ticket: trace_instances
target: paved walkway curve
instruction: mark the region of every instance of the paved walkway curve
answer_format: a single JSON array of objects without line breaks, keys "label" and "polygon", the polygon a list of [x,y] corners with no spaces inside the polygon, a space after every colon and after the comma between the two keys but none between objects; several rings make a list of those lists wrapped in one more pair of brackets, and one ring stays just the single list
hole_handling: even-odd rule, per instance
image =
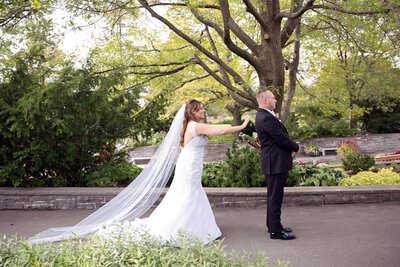
[{"label": "paved walkway curve", "polygon": [[[343,266],[358,267],[374,266],[397,267],[400,262],[400,202],[392,202],[388,203],[353,204],[331,205],[301,206],[287,206],[283,208],[282,219],[285,226],[293,228],[294,232],[297,236],[296,240],[286,241],[269,239],[265,225],[265,207],[261,206],[253,208],[217,207],[213,208],[217,223],[224,235],[223,243],[227,252],[233,249],[239,252],[245,250],[255,254],[257,250],[264,251],[269,258],[270,266],[275,266],[274,264],[278,259],[290,261],[292,266],[307,267]],[[56,226],[67,226],[75,224],[90,214],[94,210],[0,210],[0,232],[9,236],[15,234],[28,237],[48,228]]]}]

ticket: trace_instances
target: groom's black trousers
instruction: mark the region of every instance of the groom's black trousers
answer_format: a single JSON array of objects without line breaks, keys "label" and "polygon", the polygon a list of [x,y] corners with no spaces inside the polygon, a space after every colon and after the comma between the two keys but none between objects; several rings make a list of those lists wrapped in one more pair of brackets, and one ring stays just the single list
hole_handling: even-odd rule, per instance
[{"label": "groom's black trousers", "polygon": [[279,232],[283,229],[281,222],[281,208],[283,199],[284,191],[284,187],[288,176],[288,172],[278,174],[270,175],[265,174],[266,181],[267,187],[267,218],[266,222],[268,229],[268,233],[275,233]]}]

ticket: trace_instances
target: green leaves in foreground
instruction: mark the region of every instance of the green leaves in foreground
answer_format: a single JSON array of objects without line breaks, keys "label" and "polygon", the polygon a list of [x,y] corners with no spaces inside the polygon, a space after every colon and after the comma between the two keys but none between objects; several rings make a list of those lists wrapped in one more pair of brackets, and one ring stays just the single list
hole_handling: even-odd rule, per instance
[{"label": "green leaves in foreground", "polygon": [[[178,240],[181,248],[174,247],[174,242],[162,243],[159,239],[146,235],[142,238],[140,242],[134,242],[108,241],[97,236],[84,240],[64,241],[57,244],[46,243],[34,245],[28,245],[25,240],[18,239],[15,237],[8,239],[4,235],[0,240],[0,261],[3,266],[120,266],[267,266],[267,259],[263,253],[259,253],[256,257],[251,257],[246,252],[244,256],[240,257],[233,251],[229,255],[224,251],[221,241],[215,241],[209,245],[205,246],[195,239],[185,236]],[[286,262],[280,262],[277,266],[288,266]]]}]

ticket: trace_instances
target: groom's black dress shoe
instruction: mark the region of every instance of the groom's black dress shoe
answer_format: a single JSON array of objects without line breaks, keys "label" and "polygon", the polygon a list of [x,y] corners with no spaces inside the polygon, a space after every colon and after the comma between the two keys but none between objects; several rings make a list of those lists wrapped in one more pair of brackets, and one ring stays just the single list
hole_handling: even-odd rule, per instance
[{"label": "groom's black dress shoe", "polygon": [[283,230],[281,232],[275,233],[270,233],[270,238],[273,239],[290,240],[295,239],[296,237],[296,236],[289,233]]},{"label": "groom's black dress shoe", "polygon": [[287,233],[291,233],[292,231],[292,229],[287,227],[288,228],[283,228],[281,229]]}]

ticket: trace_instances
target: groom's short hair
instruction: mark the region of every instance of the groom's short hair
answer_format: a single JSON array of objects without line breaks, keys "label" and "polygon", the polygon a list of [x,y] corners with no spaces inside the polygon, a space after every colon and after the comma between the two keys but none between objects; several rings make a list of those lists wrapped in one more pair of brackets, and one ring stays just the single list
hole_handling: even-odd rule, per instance
[{"label": "groom's short hair", "polygon": [[263,99],[267,97],[267,93],[269,92],[273,92],[271,90],[266,89],[262,90],[261,90],[257,93],[256,98],[259,105],[261,103]]}]

